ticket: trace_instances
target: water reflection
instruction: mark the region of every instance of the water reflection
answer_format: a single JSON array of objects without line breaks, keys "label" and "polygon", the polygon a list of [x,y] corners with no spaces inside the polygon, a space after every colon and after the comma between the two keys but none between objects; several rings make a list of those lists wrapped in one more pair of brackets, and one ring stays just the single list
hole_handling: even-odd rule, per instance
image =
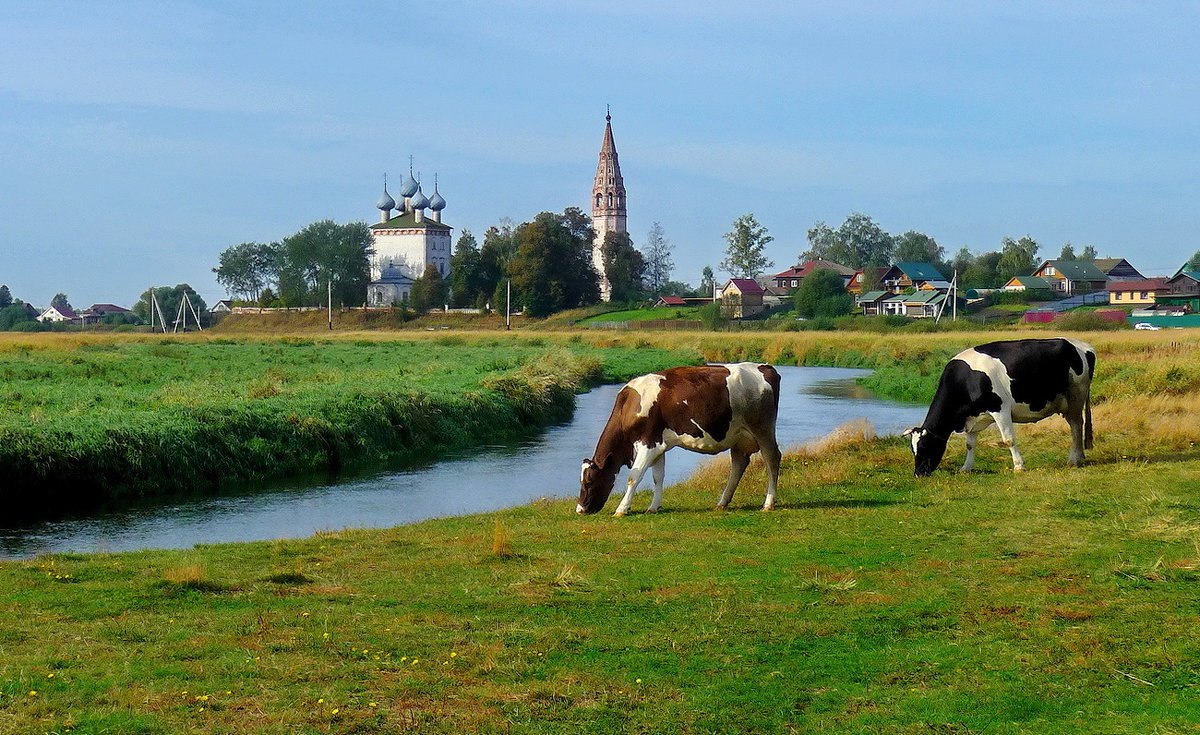
[{"label": "water reflection", "polygon": [[[182,499],[94,513],[86,517],[36,523],[16,528],[0,528],[0,558],[23,558],[45,552],[97,552],[153,548],[187,548],[196,544],[301,537],[320,531],[356,527],[387,527],[431,518],[482,512],[522,504],[541,497],[576,496],[580,461],[591,454],[620,386],[603,386],[579,397],[572,422],[548,429],[539,436],[513,445],[493,446],[473,455],[449,458],[433,464],[348,478],[315,480],[302,484],[280,485],[258,493]],[[850,418],[867,417],[880,433],[894,433],[921,420],[925,408],[876,399],[854,381],[867,371],[834,368],[779,367],[783,382],[777,433],[784,447],[819,437]],[[667,455],[666,484],[680,482],[708,457],[677,449]]]}]

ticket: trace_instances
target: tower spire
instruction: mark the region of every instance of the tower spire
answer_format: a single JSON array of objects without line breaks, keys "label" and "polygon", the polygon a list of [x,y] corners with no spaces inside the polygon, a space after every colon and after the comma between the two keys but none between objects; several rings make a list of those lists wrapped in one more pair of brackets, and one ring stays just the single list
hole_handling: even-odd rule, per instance
[{"label": "tower spire", "polygon": [[611,125],[611,107],[606,105],[605,127],[592,194],[592,217],[596,238],[593,243],[593,264],[600,277],[601,297],[606,301],[611,298],[611,287],[604,271],[602,250],[607,233],[627,233],[626,192],[619,164],[619,160]]}]

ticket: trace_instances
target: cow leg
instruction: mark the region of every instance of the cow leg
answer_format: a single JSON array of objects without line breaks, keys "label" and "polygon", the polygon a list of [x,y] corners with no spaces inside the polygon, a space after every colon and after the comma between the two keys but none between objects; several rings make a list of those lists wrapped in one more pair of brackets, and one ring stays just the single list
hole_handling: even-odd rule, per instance
[{"label": "cow leg", "polygon": [[1018,449],[1016,443],[1014,425],[1011,416],[1005,412],[990,413],[1001,435],[1002,440],[1010,450],[1013,462],[1013,468],[1014,472],[1024,472],[1024,466],[1023,458]]},{"label": "cow leg", "polygon": [[720,497],[717,508],[724,510],[731,501],[735,490],[750,462],[750,454],[735,448],[730,450],[731,456],[731,469],[726,485]]},{"label": "cow leg", "polygon": [[767,471],[767,489],[762,510],[772,510],[775,503],[779,470],[781,458],[781,453],[773,437],[766,437],[764,441],[760,440],[760,449]]},{"label": "cow leg", "polygon": [[640,483],[646,470],[654,464],[663,454],[655,447],[649,447],[639,443],[635,445],[636,449],[634,461],[628,475],[626,492],[613,515],[618,516],[623,516],[627,514],[631,506],[633,494]]},{"label": "cow leg", "polygon": [[1071,432],[1072,444],[1068,457],[1068,466],[1074,467],[1078,467],[1082,465],[1084,461],[1084,419],[1082,410],[1063,415],[1070,427]]},{"label": "cow leg", "polygon": [[971,432],[967,432],[965,436],[966,442],[966,455],[964,463],[959,472],[971,472],[974,466],[975,454],[978,438],[977,433]]},{"label": "cow leg", "polygon": [[654,486],[654,491],[652,501],[646,513],[654,513],[658,511],[662,500],[665,471],[665,451],[652,466],[652,475]]}]

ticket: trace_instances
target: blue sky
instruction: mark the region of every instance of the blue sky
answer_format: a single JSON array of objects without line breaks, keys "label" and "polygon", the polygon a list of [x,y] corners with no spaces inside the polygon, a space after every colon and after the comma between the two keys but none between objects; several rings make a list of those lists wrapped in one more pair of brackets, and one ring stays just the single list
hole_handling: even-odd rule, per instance
[{"label": "blue sky", "polygon": [[629,227],[636,245],[657,220],[675,247],[676,278],[695,283],[704,264],[718,265],[732,220],[751,211],[776,237],[767,250],[781,271],[806,247],[806,230],[820,219],[836,227],[850,212],[864,211],[893,234],[916,228],[948,249],[994,250],[1003,236],[1032,235],[1051,258],[1067,240],[1128,259],[1149,275],[1170,272],[1200,247],[1200,99],[1199,4],[1164,2],[949,2],[577,3],[62,2],[6,0],[0,7],[0,276],[17,296],[42,306],[61,290],[78,306],[100,301],[129,305],[146,286],[190,282],[210,302],[225,295],[210,273],[220,251],[238,242],[277,240],[318,219],[375,221],[383,171],[398,181],[412,157],[427,182],[438,172],[447,223],[479,234],[505,216],[523,222],[540,211],[587,205],[602,133],[605,104],[609,103],[629,197]]}]

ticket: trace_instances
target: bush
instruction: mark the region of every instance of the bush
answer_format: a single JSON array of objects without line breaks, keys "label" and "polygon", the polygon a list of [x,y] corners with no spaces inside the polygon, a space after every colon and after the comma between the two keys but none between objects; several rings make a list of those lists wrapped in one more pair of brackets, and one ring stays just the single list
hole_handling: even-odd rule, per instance
[{"label": "bush", "polygon": [[719,301],[715,301],[700,307],[699,312],[700,320],[705,328],[712,330],[720,329],[729,323],[729,318],[725,313],[722,305]]},{"label": "bush", "polygon": [[998,291],[991,293],[988,297],[988,303],[995,305],[1002,304],[1025,304],[1029,303],[1051,301],[1061,298],[1061,296],[1047,289],[1036,289],[1038,290],[1015,291]]},{"label": "bush", "polygon": [[1131,329],[1132,325],[1126,320],[1112,321],[1103,318],[1096,311],[1081,311],[1077,310],[1068,312],[1062,315],[1052,323],[1054,328],[1073,331],[1114,331]]}]

